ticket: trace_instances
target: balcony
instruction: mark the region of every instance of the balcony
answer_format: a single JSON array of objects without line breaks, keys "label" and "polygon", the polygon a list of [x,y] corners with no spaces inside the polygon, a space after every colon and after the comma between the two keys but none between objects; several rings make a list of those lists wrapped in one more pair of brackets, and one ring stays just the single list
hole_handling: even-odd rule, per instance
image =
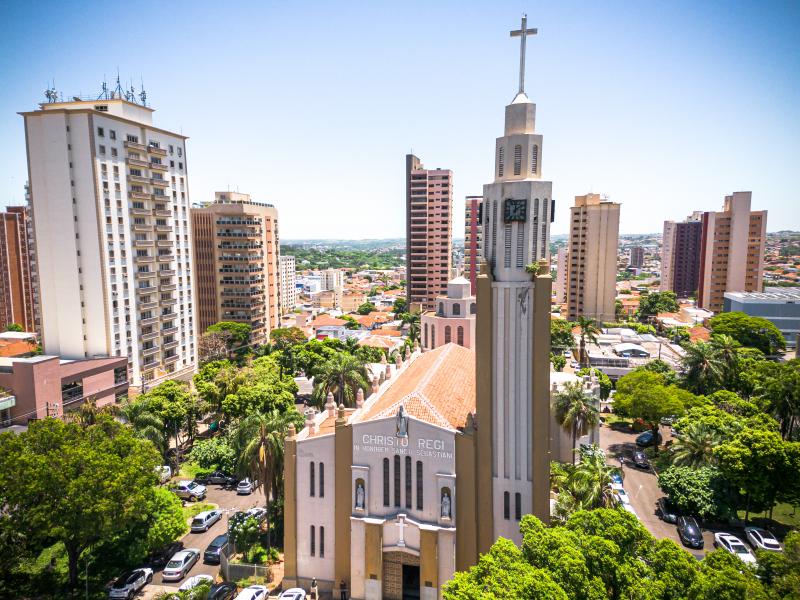
[{"label": "balcony", "polygon": [[148,348],[143,348],[142,351],[142,355],[145,356],[151,356],[157,354],[159,351],[159,347],[155,345]]},{"label": "balcony", "polygon": [[177,347],[180,343],[176,340],[171,341],[162,343],[162,346],[165,350]]},{"label": "balcony", "polygon": [[144,168],[150,168],[150,163],[146,161],[136,158],[126,157],[126,163],[131,166],[136,166]]},{"label": "balcony", "polygon": [[151,154],[162,156],[166,156],[168,152],[164,149],[159,147],[151,146],[153,145],[148,145],[147,147],[147,151]]},{"label": "balcony", "polygon": [[173,283],[169,283],[171,284],[165,284],[160,286],[160,289],[165,291],[169,291],[176,290],[177,288],[177,284]]},{"label": "balcony", "polygon": [[156,272],[154,271],[137,271],[136,273],[136,277],[141,278],[152,278],[156,276]]},{"label": "balcony", "polygon": [[154,301],[150,301],[148,302],[143,302],[139,304],[139,308],[142,310],[154,309],[158,307],[158,303]]},{"label": "balcony", "polygon": [[150,263],[154,262],[154,257],[152,256],[140,256],[136,255],[138,256],[134,256],[134,262],[137,263]]},{"label": "balcony", "polygon": [[173,254],[159,254],[158,257],[159,262],[167,262],[171,261],[175,259],[175,255]]},{"label": "balcony", "polygon": [[149,168],[153,170],[167,171],[168,170],[168,166],[164,164],[162,164],[150,162],[149,164]]},{"label": "balcony", "polygon": [[152,225],[145,223],[134,223],[133,228],[134,231],[147,232],[151,231],[152,229]]},{"label": "balcony", "polygon": [[[171,217],[172,215],[172,211],[167,209],[157,209],[154,211],[156,216],[161,217]],[[156,200],[161,197],[153,195],[153,199]]]},{"label": "balcony", "polygon": [[156,330],[154,330],[147,333],[143,333],[139,335],[142,340],[151,340],[155,339],[159,336],[159,332]]},{"label": "balcony", "polygon": [[133,244],[135,248],[136,247],[152,247],[155,243],[151,240],[134,240]]},{"label": "balcony", "polygon": [[174,243],[170,240],[158,240],[156,244],[160,247],[171,247]]},{"label": "balcony", "polygon": [[178,327],[172,326],[170,327],[165,327],[161,329],[161,334],[166,335],[173,333],[175,333],[178,331]]},{"label": "balcony", "polygon": [[158,323],[159,319],[156,315],[155,317],[141,318],[138,325],[143,326],[154,325]]},{"label": "balcony", "polygon": [[173,354],[175,355],[166,356],[162,359],[165,363],[170,364],[178,361],[179,357],[177,354]]},{"label": "balcony", "polygon": [[127,180],[131,182],[144,183],[149,183],[150,181],[149,177],[144,176],[129,174],[127,176]]},{"label": "balcony", "polygon": [[149,200],[151,196],[149,193],[142,192],[136,191],[128,191],[128,197],[136,199]]},{"label": "balcony", "polygon": [[169,225],[156,225],[156,230],[162,232],[171,232],[173,228]]},{"label": "balcony", "polygon": [[133,215],[144,216],[150,216],[152,213],[151,209],[147,208],[131,208],[130,211]]},{"label": "balcony", "polygon": [[159,273],[159,276],[174,276],[177,272],[173,269],[160,269],[158,273]]},{"label": "balcony", "polygon": [[147,149],[145,145],[137,142],[128,141],[126,140],[123,144],[125,148],[136,149],[134,150],[145,151]]},{"label": "balcony", "polygon": [[169,181],[165,179],[161,178],[156,178],[154,177],[149,179],[149,182],[153,185],[167,187],[170,185]]}]

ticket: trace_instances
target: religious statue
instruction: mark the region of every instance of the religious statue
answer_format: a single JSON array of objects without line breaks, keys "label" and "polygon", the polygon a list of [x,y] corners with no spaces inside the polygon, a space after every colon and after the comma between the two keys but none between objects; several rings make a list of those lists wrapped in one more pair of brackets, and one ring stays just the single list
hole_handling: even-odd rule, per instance
[{"label": "religious statue", "polygon": [[356,509],[364,510],[365,495],[364,485],[360,482],[358,482],[356,488]]},{"label": "religious statue", "polygon": [[398,411],[396,418],[396,437],[401,438],[408,437],[408,417],[405,413],[403,405],[401,404]]},{"label": "religious statue", "polygon": [[443,491],[441,502],[441,519],[451,519],[451,501],[449,493],[447,491]]}]

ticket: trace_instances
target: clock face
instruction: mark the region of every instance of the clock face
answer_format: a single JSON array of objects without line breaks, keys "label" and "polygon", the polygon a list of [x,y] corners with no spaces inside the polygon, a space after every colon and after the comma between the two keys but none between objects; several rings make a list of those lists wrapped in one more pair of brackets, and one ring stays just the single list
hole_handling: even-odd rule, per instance
[{"label": "clock face", "polygon": [[514,222],[512,221],[523,222],[527,220],[527,199],[506,199],[504,202],[504,221],[507,222]]}]

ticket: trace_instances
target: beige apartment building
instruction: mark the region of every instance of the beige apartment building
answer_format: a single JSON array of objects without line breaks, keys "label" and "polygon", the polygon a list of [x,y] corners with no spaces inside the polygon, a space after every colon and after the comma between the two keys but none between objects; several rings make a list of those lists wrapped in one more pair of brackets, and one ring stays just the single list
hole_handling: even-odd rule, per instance
[{"label": "beige apartment building", "polygon": [[767,211],[751,211],[751,192],[737,192],[725,197],[723,210],[719,212],[704,212],[702,216],[702,233],[698,295],[698,305],[702,308],[719,313],[723,308],[725,292],[762,292],[763,286],[764,254],[766,235]]},{"label": "beige apartment building", "polygon": [[27,332],[34,332],[38,330],[36,317],[37,309],[33,272],[35,268],[35,259],[30,208],[26,206],[13,206],[0,213],[0,331],[5,331],[10,324],[18,324]]},{"label": "beige apartment building", "polygon": [[191,210],[193,230],[199,333],[203,332],[211,325],[222,320],[250,324],[252,344],[264,344],[268,338],[270,330],[280,326],[280,285],[278,211],[273,205],[253,201],[248,194],[233,192],[216,192],[214,202]]},{"label": "beige apartment building", "polygon": [[603,199],[600,195],[591,193],[583,196],[576,196],[574,205],[571,209],[570,236],[568,246],[566,300],[568,308],[568,320],[575,320],[579,315],[595,319],[601,322],[615,320],[615,310],[617,257],[619,230],[620,204]]},{"label": "beige apartment building", "polygon": [[452,171],[441,169],[426,170],[418,157],[410,154],[406,156],[406,185],[407,211],[406,218],[407,260],[407,285],[408,303],[424,310],[434,310],[437,296],[446,294],[452,266]]},{"label": "beige apartment building", "polygon": [[472,294],[476,293],[476,284],[483,253],[483,242],[482,212],[483,196],[467,196],[465,200],[465,221],[464,254],[464,277],[470,281]]}]

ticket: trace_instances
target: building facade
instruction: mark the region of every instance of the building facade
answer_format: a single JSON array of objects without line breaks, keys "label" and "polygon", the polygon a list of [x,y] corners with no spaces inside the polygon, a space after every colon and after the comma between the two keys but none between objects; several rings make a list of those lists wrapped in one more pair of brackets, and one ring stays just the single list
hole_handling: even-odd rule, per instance
[{"label": "building facade", "polygon": [[557,303],[566,303],[566,297],[568,270],[568,246],[559,246],[557,252],[557,272],[556,279],[554,283],[554,298]]},{"label": "building facade", "polygon": [[632,246],[630,249],[630,255],[629,266],[633,268],[640,269],[644,266],[644,246]]},{"label": "building facade", "polygon": [[760,292],[763,288],[764,253],[766,237],[767,211],[751,211],[751,192],[736,192],[725,198],[722,212],[705,212],[702,216],[702,233],[698,295],[698,306],[716,312],[723,310],[724,292]]},{"label": "building facade", "polygon": [[449,343],[454,343],[469,348],[474,347],[475,335],[475,320],[477,312],[476,298],[471,293],[470,281],[463,277],[459,277],[449,281],[447,295],[437,297],[436,311],[426,311],[421,316],[421,325],[422,348],[427,351]]},{"label": "building facade", "polygon": [[185,136],[154,127],[151,108],[113,96],[109,99],[42,103],[39,110],[24,113],[28,158],[29,182],[36,246],[41,315],[41,334],[45,352],[72,359],[106,356],[127,356],[131,384],[136,387],[193,372],[196,367],[195,327],[189,190]]},{"label": "building facade", "polygon": [[616,277],[617,269],[617,254],[619,230],[620,204],[601,199],[600,194],[590,194],[575,197],[575,204],[571,209],[567,286],[566,291],[568,310],[568,320],[573,321],[580,315],[603,322],[615,320]]},{"label": "building facade", "polygon": [[452,171],[442,169],[426,170],[417,156],[409,154],[406,158],[406,208],[407,270],[406,279],[408,304],[426,310],[433,310],[437,296],[445,294],[452,266]]},{"label": "building facade", "polygon": [[330,268],[321,271],[320,276],[321,290],[334,290],[344,287],[345,277],[345,273],[339,269]]},{"label": "building facade", "polygon": [[471,294],[476,294],[476,281],[480,266],[483,254],[482,243],[482,196],[467,196],[465,202],[465,226],[464,259],[464,277],[469,280],[471,287]]},{"label": "building facade", "polygon": [[203,332],[211,325],[220,321],[231,321],[249,324],[251,328],[250,344],[264,344],[268,338],[270,330],[280,325],[280,294],[278,211],[273,205],[253,201],[248,194],[233,192],[216,192],[214,202],[191,210],[195,259],[199,332]]},{"label": "building facade", "polygon": [[679,298],[687,298],[697,293],[699,283],[702,230],[701,213],[695,213],[682,222],[665,221],[662,240],[661,267],[661,276],[660,291],[673,291]]},{"label": "building facade", "polygon": [[30,211],[27,206],[7,207],[6,212],[0,212],[0,331],[5,331],[10,324],[18,324],[27,332],[37,332],[37,306],[33,272],[35,262]]},{"label": "building facade", "polygon": [[785,340],[787,348],[797,348],[798,340],[800,333],[800,288],[768,287],[762,292],[725,292],[724,297],[723,312],[741,311],[751,316],[765,318],[774,324],[781,332]]},{"label": "building facade", "polygon": [[286,255],[280,255],[279,259],[280,279],[280,313],[292,312],[297,304],[296,267],[296,261],[294,256]]}]

